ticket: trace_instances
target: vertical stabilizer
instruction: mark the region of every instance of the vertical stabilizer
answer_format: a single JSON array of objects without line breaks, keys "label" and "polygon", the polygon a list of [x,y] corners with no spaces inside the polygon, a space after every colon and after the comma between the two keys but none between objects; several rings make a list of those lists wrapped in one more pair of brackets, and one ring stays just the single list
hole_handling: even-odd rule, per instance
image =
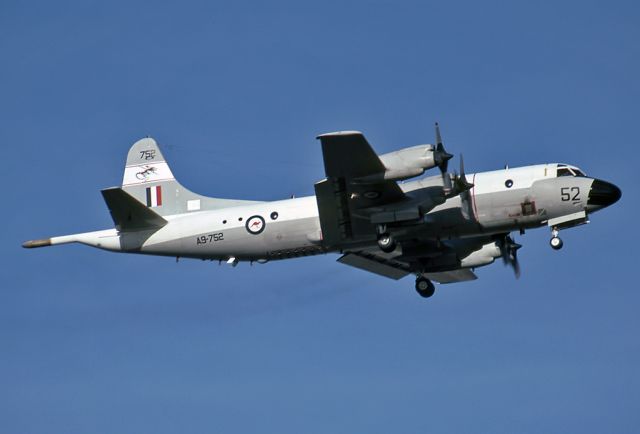
[{"label": "vertical stabilizer", "polygon": [[250,201],[212,198],[196,194],[183,187],[175,178],[169,166],[161,152],[155,140],[151,138],[143,138],[135,143],[130,149],[127,158],[122,185],[124,191],[159,215],[164,216],[250,204],[256,202]]}]

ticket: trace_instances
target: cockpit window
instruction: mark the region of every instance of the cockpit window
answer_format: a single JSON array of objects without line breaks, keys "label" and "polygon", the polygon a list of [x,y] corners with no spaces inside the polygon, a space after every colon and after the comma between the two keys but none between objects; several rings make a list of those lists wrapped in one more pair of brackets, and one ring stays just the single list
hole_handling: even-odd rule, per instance
[{"label": "cockpit window", "polygon": [[584,172],[577,168],[573,167],[569,167],[565,165],[558,165],[557,172],[557,177],[569,176],[576,177],[584,177],[586,176]]}]

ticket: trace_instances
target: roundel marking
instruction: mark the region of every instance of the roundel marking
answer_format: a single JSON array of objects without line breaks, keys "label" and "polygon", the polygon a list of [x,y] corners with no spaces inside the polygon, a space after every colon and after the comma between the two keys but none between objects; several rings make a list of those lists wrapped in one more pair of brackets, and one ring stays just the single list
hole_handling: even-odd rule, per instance
[{"label": "roundel marking", "polygon": [[266,225],[264,218],[259,215],[255,215],[248,218],[245,225],[247,231],[251,234],[255,235],[260,234],[264,230]]}]

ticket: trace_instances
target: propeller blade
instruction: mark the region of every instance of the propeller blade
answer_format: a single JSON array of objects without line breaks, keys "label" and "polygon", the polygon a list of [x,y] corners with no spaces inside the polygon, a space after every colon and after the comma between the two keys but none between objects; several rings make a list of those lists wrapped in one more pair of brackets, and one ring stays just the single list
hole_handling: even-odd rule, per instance
[{"label": "propeller blade", "polygon": [[521,275],[521,271],[518,259],[517,258],[516,250],[514,250],[513,257],[513,259],[511,263],[513,268],[516,279],[519,279]]},{"label": "propeller blade", "polygon": [[454,156],[446,152],[443,144],[440,131],[439,125],[436,121],[435,126],[435,141],[434,160],[436,164],[440,169],[443,176],[444,176],[448,169],[448,161]]},{"label": "propeller blade", "polygon": [[468,182],[465,174],[464,167],[464,163],[462,153],[460,156],[460,175],[456,175],[454,179],[454,183],[456,187],[457,192],[460,193],[467,191],[474,187],[474,184]]},{"label": "propeller blade", "polygon": [[505,266],[509,264],[509,252],[504,240],[501,242],[499,242],[500,252],[501,250],[501,255],[503,263]]},{"label": "propeller blade", "polygon": [[521,271],[519,263],[517,256],[517,252],[522,246],[514,241],[511,237],[509,237],[510,261],[512,267],[516,278],[519,279],[520,275],[521,275]]},{"label": "propeller blade", "polygon": [[513,240],[510,235],[506,235],[497,241],[500,248],[502,255],[503,263],[506,265],[510,265],[514,271],[515,276],[517,279],[520,278],[521,272],[521,268],[517,256],[517,252],[522,246]]}]

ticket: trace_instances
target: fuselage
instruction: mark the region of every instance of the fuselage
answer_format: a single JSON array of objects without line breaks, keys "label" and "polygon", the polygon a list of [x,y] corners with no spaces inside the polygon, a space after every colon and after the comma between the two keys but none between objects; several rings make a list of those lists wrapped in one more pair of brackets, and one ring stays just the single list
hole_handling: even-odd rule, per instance
[{"label": "fuselage", "polygon": [[[115,251],[217,260],[230,260],[265,261],[324,253],[332,250],[323,245],[321,225],[315,195],[272,202],[260,202],[208,211],[198,211],[166,217],[168,224],[158,230],[131,232],[103,231],[86,234],[74,240],[105,249]],[[460,196],[452,197],[429,211],[420,220],[394,229],[400,240],[409,233],[428,239],[443,240],[494,234],[545,226],[565,227],[584,223],[588,214],[617,200],[616,192],[609,187],[609,198],[606,189],[611,184],[584,176],[576,167],[569,176],[558,175],[565,165],[544,164],[470,174],[466,176],[474,186],[470,191],[470,209],[465,212]],[[419,195],[421,190],[442,182],[439,175],[399,184],[407,195]],[[596,182],[601,191],[604,185],[605,195],[594,200],[593,188]],[[377,239],[362,240],[374,246]]]},{"label": "fuselage", "polygon": [[[453,156],[445,150],[437,123],[434,144],[418,145],[378,156],[360,131],[341,131],[319,135],[326,178],[315,183],[313,196],[268,202],[212,197],[193,192],[178,182],[154,139],[147,137],[135,142],[128,151],[121,185],[100,190],[114,223],[113,229],[25,241],[23,247],[32,248],[71,243],[80,243],[110,251],[220,261],[235,266],[241,261],[263,262],[339,251],[337,262],[395,280],[414,273],[416,291],[424,298],[432,297],[435,290],[434,281],[443,284],[477,279],[474,269],[493,263],[499,257],[520,276],[517,252],[520,246],[509,233],[544,226],[551,228],[550,246],[555,250],[563,248],[559,230],[587,223],[589,214],[614,203],[621,197],[620,189],[608,182],[588,177],[577,167],[556,163],[505,169],[466,175],[461,155],[459,173],[449,173],[448,162]],[[439,169],[440,174],[420,178],[428,169]]]}]

